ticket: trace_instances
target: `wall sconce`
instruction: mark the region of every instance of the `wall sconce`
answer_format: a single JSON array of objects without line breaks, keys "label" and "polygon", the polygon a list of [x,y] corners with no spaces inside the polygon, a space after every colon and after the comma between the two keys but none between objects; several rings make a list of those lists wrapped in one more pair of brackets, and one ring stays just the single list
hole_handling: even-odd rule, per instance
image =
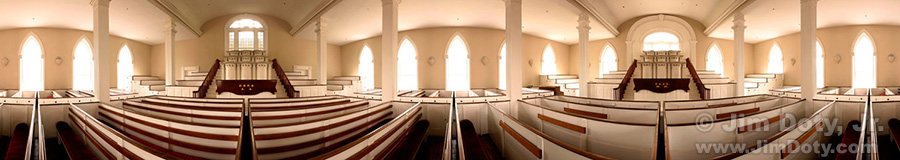
[{"label": "wall sconce", "polygon": [[796,59],[795,58],[791,58],[790,62],[791,60],[791,65],[794,66],[796,62]]},{"label": "wall sconce", "polygon": [[58,56],[58,57],[55,58],[55,61],[57,65],[61,65],[62,61],[63,62],[62,58]]},{"label": "wall sconce", "polygon": [[0,64],[4,65],[2,66],[7,66],[8,62],[9,64],[9,59],[6,57],[2,57],[4,58],[0,59]]},{"label": "wall sconce", "polygon": [[427,60],[428,63],[431,67],[435,62],[435,58],[432,56],[430,56]]},{"label": "wall sconce", "polygon": [[890,63],[893,63],[895,59],[895,55],[893,54],[889,54],[887,58]]},{"label": "wall sconce", "polygon": [[488,58],[485,56],[484,55],[481,59],[482,64],[485,65],[488,63]]},{"label": "wall sconce", "polygon": [[529,66],[533,67],[533,64],[534,60],[533,59],[529,59],[528,63],[529,65]]},{"label": "wall sconce", "polygon": [[841,59],[841,58],[840,54],[836,54],[833,56],[833,60],[837,63],[840,63]]}]

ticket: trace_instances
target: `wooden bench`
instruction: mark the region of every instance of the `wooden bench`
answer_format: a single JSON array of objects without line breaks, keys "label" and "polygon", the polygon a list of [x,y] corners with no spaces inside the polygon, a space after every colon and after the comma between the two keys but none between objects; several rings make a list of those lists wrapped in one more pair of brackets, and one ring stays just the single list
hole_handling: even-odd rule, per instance
[{"label": "wooden bench", "polygon": [[[842,139],[839,146],[838,151],[846,151],[844,152],[838,152],[835,158],[837,160],[855,160],[857,156],[857,151],[850,151],[849,147],[856,144],[857,148],[862,146],[858,146],[859,142],[861,131],[856,130],[862,127],[860,121],[853,120],[848,123],[845,128]],[[842,147],[844,148],[839,148]]]},{"label": "wooden bench", "polygon": [[189,158],[177,157],[172,154],[168,154],[163,150],[146,145],[120,132],[113,129],[107,125],[102,124],[101,122],[82,110],[75,106],[71,106],[68,110],[68,116],[75,125],[74,130],[78,131],[85,136],[90,145],[94,146],[106,159],[117,159],[115,153],[121,153],[121,156],[128,159],[197,159],[190,156],[185,156]]},{"label": "wooden bench", "polygon": [[60,139],[67,153],[69,158],[75,160],[95,160],[99,159],[86,145],[86,144],[66,122],[57,122],[56,126]]},{"label": "wooden bench", "polygon": [[417,121],[412,127],[411,126],[403,138],[396,147],[394,147],[391,153],[387,155],[385,159],[398,160],[411,160],[415,158],[418,151],[420,147],[424,142],[425,138],[427,137],[426,133],[428,129],[429,123],[427,120]]},{"label": "wooden bench", "polygon": [[462,148],[464,148],[465,158],[468,159],[475,159],[477,160],[490,159],[490,157],[487,153],[487,151],[483,145],[482,146],[481,140],[475,129],[474,125],[471,121],[467,120],[462,120],[459,124],[460,129],[459,134],[461,134],[462,140]]},{"label": "wooden bench", "polygon": [[891,139],[898,148],[900,148],[900,120],[896,119],[890,119],[888,123],[888,124],[890,131],[890,135]]},{"label": "wooden bench", "polygon": [[21,160],[31,155],[25,155],[26,150],[28,150],[28,145],[29,131],[29,127],[26,123],[21,123],[16,126],[12,136],[4,159],[9,160]]}]

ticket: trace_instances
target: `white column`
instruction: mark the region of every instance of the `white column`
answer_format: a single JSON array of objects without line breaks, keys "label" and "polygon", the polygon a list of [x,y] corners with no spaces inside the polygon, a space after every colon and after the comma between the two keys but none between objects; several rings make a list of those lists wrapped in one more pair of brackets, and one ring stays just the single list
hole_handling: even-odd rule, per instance
[{"label": "white column", "polygon": [[[110,65],[109,25],[109,6],[110,0],[92,0],[91,3],[93,7],[93,28],[94,26],[93,34],[94,38],[93,39],[93,57],[95,58],[94,69],[95,82],[94,83],[94,92],[97,99],[101,102],[110,102],[110,95],[109,91],[110,87]],[[117,84],[120,85],[131,85],[129,84]]]},{"label": "white column", "polygon": [[506,76],[508,81],[507,86],[507,93],[509,96],[510,102],[509,106],[512,115],[517,115],[518,102],[516,102],[522,98],[522,57],[523,59],[522,50],[522,0],[503,0],[506,4],[506,31],[507,53],[507,72]]},{"label": "white column", "polygon": [[589,91],[588,87],[588,83],[590,79],[589,68],[589,35],[591,27],[589,25],[589,17],[588,13],[583,13],[579,16],[578,23],[579,24],[577,27],[579,34],[579,86],[578,95],[584,97],[588,97]]},{"label": "white column", "polygon": [[741,96],[745,95],[744,80],[745,76],[744,53],[744,31],[746,27],[743,22],[745,22],[743,13],[739,11],[734,14],[734,26],[732,27],[734,35],[734,67],[735,69],[734,76],[736,84],[735,85],[735,91],[734,89],[735,96]]},{"label": "white column", "polygon": [[318,84],[326,84],[328,79],[327,74],[327,46],[328,48],[326,33],[326,29],[327,23],[325,18],[320,18],[316,25],[317,27],[315,31],[317,34],[317,49],[318,79]]},{"label": "white column", "polygon": [[812,108],[812,100],[816,94],[817,84],[816,62],[815,58],[816,54],[816,47],[817,7],[817,0],[801,0],[801,31],[800,35],[801,71],[802,71],[801,78],[801,97],[807,99],[807,108]]},{"label": "white column", "polygon": [[164,83],[168,86],[175,85],[175,75],[173,75],[177,72],[175,69],[174,49],[175,35],[177,33],[176,29],[176,25],[170,17],[165,23],[164,29],[165,37],[165,45],[164,43],[165,49],[165,80],[167,81]]},{"label": "white column", "polygon": [[396,97],[397,89],[396,85],[397,78],[398,42],[398,7],[402,0],[382,0],[383,13],[382,18],[382,51],[381,55],[382,59],[382,82],[382,101],[386,102],[391,101]]}]

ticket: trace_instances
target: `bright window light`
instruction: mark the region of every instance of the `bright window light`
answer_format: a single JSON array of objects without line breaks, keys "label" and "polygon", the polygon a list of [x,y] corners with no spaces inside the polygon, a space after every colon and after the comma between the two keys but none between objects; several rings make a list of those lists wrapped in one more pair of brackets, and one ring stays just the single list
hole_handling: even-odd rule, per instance
[{"label": "bright window light", "polygon": [[853,71],[852,88],[876,88],[875,62],[876,63],[874,55],[875,49],[871,37],[867,34],[863,32],[857,39],[855,44],[853,48]]},{"label": "bright window light", "polygon": [[603,49],[600,60],[600,76],[602,79],[603,75],[608,74],[612,71],[614,71],[618,70],[617,62],[617,58],[615,50],[613,49],[611,45],[607,44]]},{"label": "bright window light", "polygon": [[366,90],[374,89],[374,71],[373,54],[371,50],[368,45],[364,45],[361,51],[360,56],[358,69],[359,71],[359,75],[362,79],[363,88]]},{"label": "bright window light", "polygon": [[23,46],[21,51],[20,72],[20,91],[40,91],[44,90],[43,79],[43,55],[42,48],[40,43],[34,35],[30,35],[26,40]]},{"label": "bright window light", "polygon": [[79,42],[75,48],[73,64],[73,90],[94,90],[93,73],[94,69],[93,65],[94,62],[92,58],[93,54],[90,45],[87,40],[83,38]]},{"label": "bright window light", "polygon": [[645,38],[643,43],[644,47],[643,51],[659,51],[680,50],[679,39],[674,35],[670,33],[664,32],[657,32],[649,35]]},{"label": "bright window light", "polygon": [[507,55],[506,43],[504,42],[501,48],[500,53],[500,57],[498,65],[499,71],[498,70],[499,76],[499,89],[504,90],[507,88],[507,77],[506,73],[507,69],[507,60],[506,53]]},{"label": "bright window light", "polygon": [[706,66],[706,70],[710,70],[715,71],[715,73],[720,75],[721,78],[723,75],[724,68],[723,59],[721,52],[721,51],[717,45],[718,44],[713,44],[710,48],[708,52]]},{"label": "bright window light", "polygon": [[776,44],[775,42],[770,51],[770,54],[768,60],[768,68],[767,73],[783,73],[783,66],[784,64],[782,51],[780,47],[777,43]]},{"label": "bright window light", "polygon": [[817,88],[824,88],[824,62],[823,49],[820,42],[817,41],[816,46],[816,63],[817,83]]},{"label": "bright window light", "polygon": [[459,91],[468,90],[470,89],[469,76],[469,65],[468,50],[466,45],[461,36],[455,35],[452,39],[448,47],[446,69],[447,73],[446,82],[446,90]]},{"label": "bright window light", "polygon": [[416,57],[417,53],[412,42],[408,39],[404,39],[402,42],[398,51],[398,69],[397,90],[418,90],[417,75],[417,62]]},{"label": "bright window light", "polygon": [[117,75],[118,79],[117,88],[127,91],[131,91],[131,77],[134,75],[132,54],[128,46],[124,45],[120,50],[118,57],[117,70]]},{"label": "bright window light", "polygon": [[545,48],[543,52],[542,60],[542,70],[541,74],[544,75],[552,75],[557,74],[556,59],[554,51],[551,46],[551,45],[548,44]]},{"label": "bright window light", "polygon": [[229,28],[263,28],[262,24],[257,21],[250,19],[241,19],[232,23]]}]

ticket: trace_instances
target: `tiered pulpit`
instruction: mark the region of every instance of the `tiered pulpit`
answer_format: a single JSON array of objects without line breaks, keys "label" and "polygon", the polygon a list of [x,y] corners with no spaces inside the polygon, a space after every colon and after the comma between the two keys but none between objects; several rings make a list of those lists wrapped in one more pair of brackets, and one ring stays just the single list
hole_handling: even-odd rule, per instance
[{"label": "tiered pulpit", "polygon": [[636,74],[635,78],[633,78],[635,95],[635,100],[682,100],[689,99],[690,83],[690,76],[686,74],[687,72],[686,64],[680,51],[644,51],[638,63],[640,74]]},{"label": "tiered pulpit", "polygon": [[218,98],[274,98],[276,93],[275,89],[278,82],[270,76],[272,72],[271,68],[272,62],[268,61],[267,52],[263,50],[234,50],[225,52],[225,61],[222,65],[224,76],[223,80],[218,80],[216,92],[219,94]]}]

